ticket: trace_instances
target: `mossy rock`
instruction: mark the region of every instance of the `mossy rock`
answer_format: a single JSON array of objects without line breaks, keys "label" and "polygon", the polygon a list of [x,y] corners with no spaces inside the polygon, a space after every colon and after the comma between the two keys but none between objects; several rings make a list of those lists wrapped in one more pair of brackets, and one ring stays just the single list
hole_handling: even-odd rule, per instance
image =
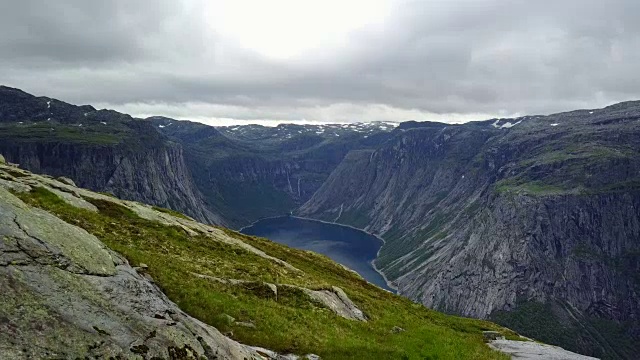
[{"label": "mossy rock", "polygon": [[1,153],[0,155],[0,164],[6,164],[6,161],[3,155]]}]

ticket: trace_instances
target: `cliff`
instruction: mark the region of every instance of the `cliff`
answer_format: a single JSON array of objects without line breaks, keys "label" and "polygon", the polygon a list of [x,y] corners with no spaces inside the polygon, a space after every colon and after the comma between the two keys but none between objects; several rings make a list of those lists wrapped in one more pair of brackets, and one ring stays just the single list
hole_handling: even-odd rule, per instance
[{"label": "cliff", "polygon": [[201,194],[195,186],[189,170],[185,162],[181,146],[171,142],[159,133],[149,122],[108,110],[96,110],[89,106],[75,106],[53,99],[36,97],[16,89],[0,87],[0,150],[8,160],[32,171],[57,176],[67,176],[79,185],[97,191],[108,192],[123,198],[143,202],[184,212],[201,221],[218,224],[224,223],[222,217],[212,212],[205,203]]},{"label": "cliff", "polygon": [[251,125],[217,129],[203,124],[158,117],[150,118],[159,131],[184,147],[188,166],[197,187],[213,210],[225,217],[230,227],[241,228],[261,218],[287,214],[301,205],[311,197],[350,150],[368,148],[387,140],[389,133],[386,125],[377,126],[360,124],[351,128],[340,125],[298,125],[284,124],[273,128]]},{"label": "cliff", "polygon": [[640,268],[640,185],[637,180],[640,173],[640,108],[638,103],[624,103],[603,109],[515,119],[499,119],[456,126],[430,123],[400,125],[393,140],[373,151],[351,153],[310,200],[299,209],[299,214],[356,226],[381,236],[386,240],[375,263],[399,289],[400,293],[433,308],[452,313],[496,320],[528,335],[584,353],[609,358],[631,358],[638,352],[640,288],[637,275]]}]

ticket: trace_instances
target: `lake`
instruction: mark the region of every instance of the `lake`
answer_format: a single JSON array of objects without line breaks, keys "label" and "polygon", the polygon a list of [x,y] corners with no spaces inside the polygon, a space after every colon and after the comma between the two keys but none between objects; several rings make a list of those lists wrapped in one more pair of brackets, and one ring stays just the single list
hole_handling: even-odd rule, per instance
[{"label": "lake", "polygon": [[363,231],[344,226],[288,216],[264,219],[240,231],[245,234],[264,237],[276,242],[295,248],[312,251],[323,254],[355,271],[368,281],[385,289],[392,291],[378,272],[371,266],[371,261],[375,259],[378,251],[383,243],[380,239]]}]

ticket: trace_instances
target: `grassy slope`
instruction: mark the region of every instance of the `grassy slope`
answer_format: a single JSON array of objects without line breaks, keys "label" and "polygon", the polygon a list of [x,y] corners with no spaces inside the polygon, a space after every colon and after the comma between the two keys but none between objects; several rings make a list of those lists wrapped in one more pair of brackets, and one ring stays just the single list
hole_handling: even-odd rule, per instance
[{"label": "grassy slope", "polygon": [[[183,230],[142,219],[126,208],[107,201],[89,200],[100,209],[99,214],[70,206],[45,189],[38,188],[30,193],[17,194],[27,203],[52,212],[64,220],[82,227],[102,240],[113,249],[125,255],[132,264],[146,263],[150,274],[173,301],[190,314],[226,332],[239,341],[284,352],[315,353],[327,359],[507,359],[507,356],[490,350],[483,342],[481,330],[500,330],[510,337],[516,337],[514,333],[489,322],[449,316],[431,310],[369,284],[324,256],[309,252],[292,249],[260,238],[250,237],[226,230],[229,235],[247,242],[273,256],[285,260],[305,273],[298,273],[239,248],[214,241],[204,236],[188,236]],[[347,320],[312,302],[299,291],[286,291],[280,286],[277,301],[263,286],[262,281],[281,284],[293,284],[318,289],[333,285],[340,286],[371,319],[367,323]],[[256,281],[242,286],[230,286],[197,277],[193,273],[218,277]],[[228,320],[228,314],[237,320],[254,323],[256,328],[242,327]],[[407,330],[396,334],[390,331],[395,325]]]},{"label": "grassy slope", "polygon": [[16,142],[35,143],[46,143],[59,142],[83,144],[104,145],[115,145],[130,137],[130,132],[125,129],[117,129],[114,132],[114,127],[106,127],[101,125],[92,127],[80,127],[76,125],[46,123],[42,122],[38,123],[16,124],[12,123],[0,125],[0,138],[9,139]]}]

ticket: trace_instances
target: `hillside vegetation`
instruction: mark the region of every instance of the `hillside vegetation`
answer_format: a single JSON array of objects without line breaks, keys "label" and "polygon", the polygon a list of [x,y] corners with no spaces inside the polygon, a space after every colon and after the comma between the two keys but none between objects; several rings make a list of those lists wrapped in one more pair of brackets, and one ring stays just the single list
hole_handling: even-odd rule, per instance
[{"label": "hillside vegetation", "polygon": [[[516,334],[490,322],[445,315],[431,310],[368,283],[356,274],[325,257],[311,252],[297,250],[260,238],[245,236],[232,231],[200,224],[184,216],[175,216],[170,212],[157,210],[149,206],[91,192],[15,168],[0,165],[0,184],[31,207],[43,209],[70,224],[82,228],[125,257],[131,264],[148,273],[169,297],[190,315],[217,328],[226,335],[245,344],[267,348],[282,353],[317,354],[326,359],[508,359],[506,355],[491,350],[483,341],[482,330],[498,330],[511,338],[517,338]],[[364,314],[366,322],[340,316],[320,301],[309,296],[307,290],[328,290],[338,286]]]}]

